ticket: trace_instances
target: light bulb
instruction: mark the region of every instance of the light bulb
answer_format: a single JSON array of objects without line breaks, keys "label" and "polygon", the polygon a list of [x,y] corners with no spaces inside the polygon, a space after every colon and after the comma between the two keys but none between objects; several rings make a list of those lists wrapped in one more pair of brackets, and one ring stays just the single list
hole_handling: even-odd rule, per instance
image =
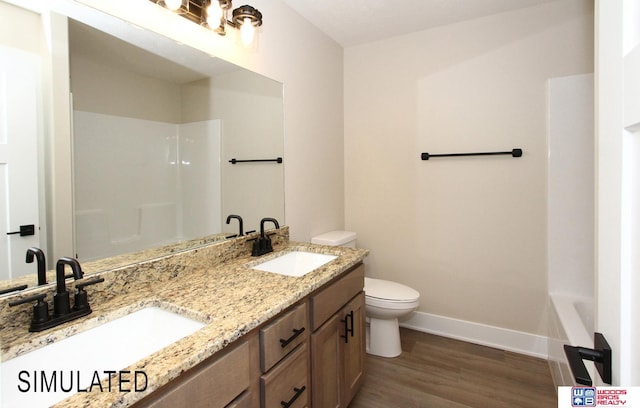
[{"label": "light bulb", "polygon": [[251,18],[245,17],[241,26],[240,31],[241,39],[244,45],[247,46],[251,44],[253,40],[254,36],[255,28],[251,22]]},{"label": "light bulb", "polygon": [[223,14],[223,10],[217,3],[212,1],[210,5],[206,8],[207,16],[207,23],[211,26],[216,26],[220,25],[222,18]]},{"label": "light bulb", "polygon": [[164,0],[165,7],[173,11],[179,10],[182,4],[182,0]]}]

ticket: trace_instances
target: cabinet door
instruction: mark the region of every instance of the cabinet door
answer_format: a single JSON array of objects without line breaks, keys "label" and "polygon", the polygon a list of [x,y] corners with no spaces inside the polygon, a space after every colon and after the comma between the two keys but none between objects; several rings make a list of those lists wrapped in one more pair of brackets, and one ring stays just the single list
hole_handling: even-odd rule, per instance
[{"label": "cabinet door", "polygon": [[317,293],[311,296],[310,300],[311,308],[311,325],[313,331],[322,326],[328,319],[340,310],[355,296],[364,289],[364,265],[360,264],[344,275]]},{"label": "cabinet door", "polygon": [[322,326],[311,335],[311,339],[312,357],[311,362],[312,366],[311,370],[312,374],[312,406],[315,408],[337,408],[342,407],[341,402],[341,392],[340,371],[342,366],[341,359],[342,347],[341,343],[345,340],[341,337],[344,325],[341,321],[341,316],[339,312],[333,316]]},{"label": "cabinet door", "polygon": [[342,339],[341,345],[343,348],[342,367],[343,373],[342,402],[345,407],[350,403],[364,381],[365,373],[366,346],[365,329],[365,297],[364,292],[360,292],[356,297],[349,302],[342,311],[342,317],[346,320],[347,330],[347,339]]},{"label": "cabinet door", "polygon": [[136,404],[135,407],[158,408],[188,407],[193,408],[221,408],[227,405],[251,386],[251,359],[257,359],[257,355],[252,357],[250,343],[257,351],[257,336],[252,336],[249,340],[242,343],[219,357],[217,356],[212,357]]}]

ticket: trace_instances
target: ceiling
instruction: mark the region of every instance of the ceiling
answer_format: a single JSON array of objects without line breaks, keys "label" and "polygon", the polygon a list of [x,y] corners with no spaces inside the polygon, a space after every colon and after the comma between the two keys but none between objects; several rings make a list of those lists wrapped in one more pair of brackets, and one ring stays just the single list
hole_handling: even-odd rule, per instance
[{"label": "ceiling", "polygon": [[533,6],[558,0],[282,0],[289,6],[344,47],[380,40],[462,21]]}]

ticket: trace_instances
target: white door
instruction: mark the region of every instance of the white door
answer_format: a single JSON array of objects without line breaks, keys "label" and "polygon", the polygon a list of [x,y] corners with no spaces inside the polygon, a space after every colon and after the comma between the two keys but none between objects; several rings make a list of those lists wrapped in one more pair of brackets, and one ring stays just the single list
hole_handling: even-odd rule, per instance
[{"label": "white door", "polygon": [[596,52],[597,180],[597,229],[596,330],[604,334],[612,349],[613,363],[613,386],[640,386],[640,266],[640,0],[597,0],[596,5]]},{"label": "white door", "polygon": [[[38,190],[38,151],[37,147],[40,113],[39,107],[40,75],[40,61],[37,56],[17,49],[0,46],[0,280],[9,279],[35,272],[35,266],[24,263],[27,248],[40,245]],[[33,234],[29,236],[28,229],[33,225]]]}]

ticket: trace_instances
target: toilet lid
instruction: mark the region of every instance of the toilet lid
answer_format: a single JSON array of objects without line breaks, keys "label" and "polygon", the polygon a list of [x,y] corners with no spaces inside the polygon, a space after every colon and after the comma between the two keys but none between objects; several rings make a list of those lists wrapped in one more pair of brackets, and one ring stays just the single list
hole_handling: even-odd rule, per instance
[{"label": "toilet lid", "polygon": [[419,292],[405,285],[395,282],[365,277],[365,285],[364,290],[366,296],[375,298],[398,302],[413,302],[419,299],[420,295]]}]

